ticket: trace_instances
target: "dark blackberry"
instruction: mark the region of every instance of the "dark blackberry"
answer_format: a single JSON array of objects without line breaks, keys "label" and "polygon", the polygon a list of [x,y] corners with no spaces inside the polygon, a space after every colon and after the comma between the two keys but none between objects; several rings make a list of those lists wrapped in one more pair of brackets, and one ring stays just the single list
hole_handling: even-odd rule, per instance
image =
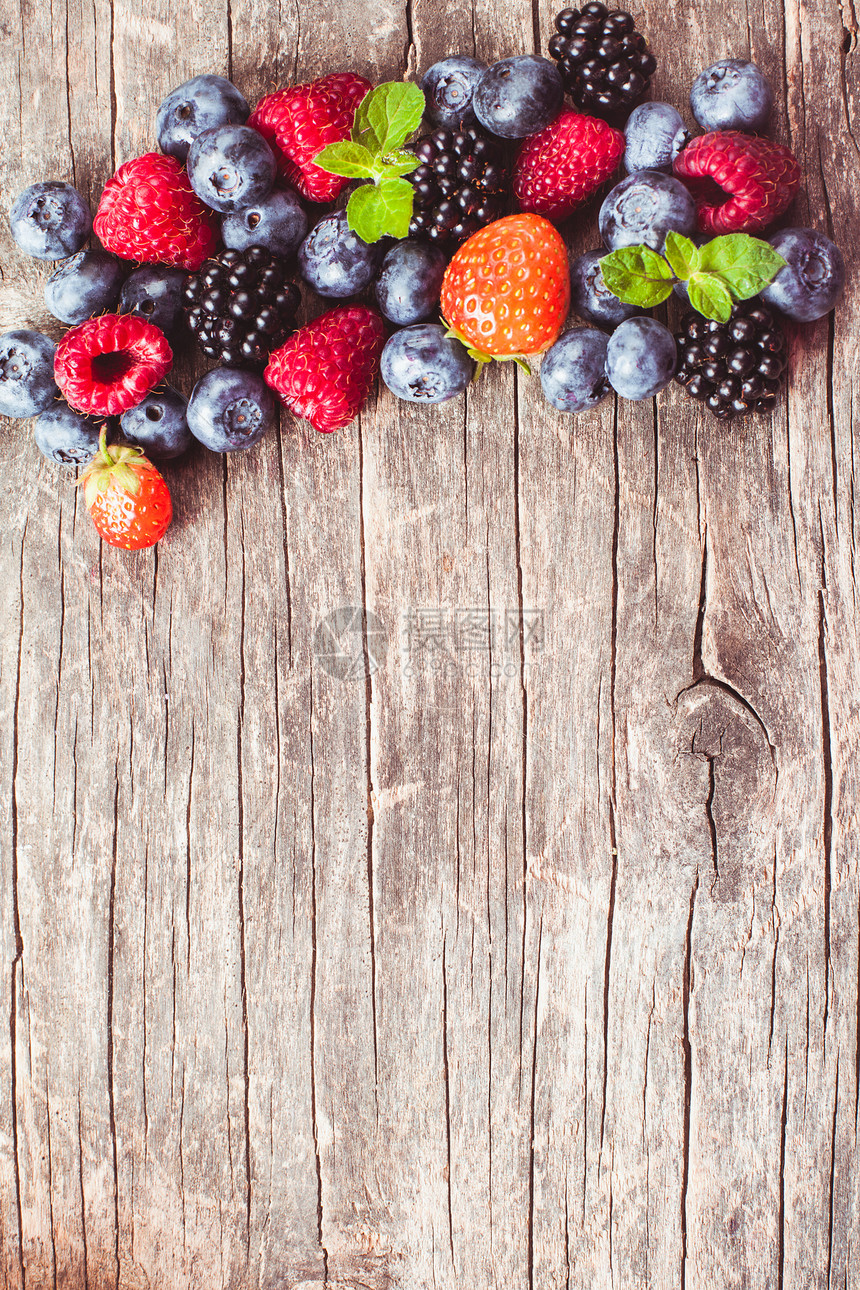
[{"label": "dark blackberry", "polygon": [[243,250],[229,249],[204,263],[198,272],[189,276],[183,292],[183,303],[187,321],[204,353],[224,366],[253,369],[263,366],[270,352],[279,346],[293,329],[293,320],[300,301],[299,289],[287,279],[288,270],[284,262],[264,248],[253,246]]},{"label": "dark blackberry", "polygon": [[458,132],[440,128],[410,145],[421,163],[408,177],[414,188],[414,203],[408,236],[427,239],[443,247],[453,249],[476,231],[505,213],[509,182],[508,168],[501,145],[478,127],[468,127]]},{"label": "dark blackberry", "polygon": [[635,28],[634,20],[628,12],[611,10],[601,3],[588,3],[581,10],[564,9],[554,18],[556,32],[549,41],[549,53],[558,63],[565,89],[577,107],[586,113],[613,120],[627,115],[646,93],[657,64],[643,37]]},{"label": "dark blackberry", "polygon": [[702,401],[719,418],[728,419],[754,411],[768,411],[775,405],[784,375],[787,359],[786,340],[773,312],[756,298],[735,304],[730,320],[723,324],[694,312],[686,314],[681,321],[681,331],[675,334],[679,363],[675,378],[692,398]]}]

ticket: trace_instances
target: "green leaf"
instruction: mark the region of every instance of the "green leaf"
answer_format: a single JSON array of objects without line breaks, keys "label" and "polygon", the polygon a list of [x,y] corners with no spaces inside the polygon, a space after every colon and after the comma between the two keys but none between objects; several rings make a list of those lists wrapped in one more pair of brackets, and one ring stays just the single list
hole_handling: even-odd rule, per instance
[{"label": "green leaf", "polygon": [[423,93],[415,83],[394,81],[381,84],[367,94],[357,110],[354,120],[352,135],[353,140],[367,146],[370,151],[376,154],[384,154],[400,148],[407,138],[418,128],[425,109],[425,101]]},{"label": "green leaf", "polygon": [[[349,141],[343,141],[328,145],[314,157],[314,163],[329,173],[350,178],[368,178],[373,176],[375,172],[374,157],[368,149],[361,144]],[[413,158],[416,164],[418,159]]]},{"label": "green leaf", "polygon": [[759,293],[776,275],[786,262],[770,244],[747,234],[731,234],[715,238],[700,249],[699,270],[719,276],[734,300],[747,299]]},{"label": "green leaf", "polygon": [[420,163],[418,157],[411,151],[404,149],[397,149],[381,157],[380,161],[384,168],[384,174],[390,176],[407,174],[416,169]]},{"label": "green leaf", "polygon": [[370,89],[356,110],[351,135],[353,141],[367,147],[371,153],[378,154],[384,140],[378,136],[370,119],[370,111],[375,91]]},{"label": "green leaf", "polygon": [[664,254],[676,278],[685,281],[696,271],[700,268],[700,252],[692,240],[674,230],[670,230],[666,236]]},{"label": "green leaf", "polygon": [[688,287],[690,302],[693,308],[706,317],[724,323],[730,319],[732,307],[732,299],[728,289],[717,274],[703,272],[696,272],[689,278]]},{"label": "green leaf", "polygon": [[607,288],[622,301],[649,309],[667,299],[672,292],[673,276],[671,268],[664,258],[646,245],[618,249],[603,257],[600,262],[600,270]]},{"label": "green leaf", "polygon": [[350,229],[367,243],[374,243],[384,236],[390,236],[400,239],[407,237],[412,211],[414,187],[406,180],[399,177],[384,178],[376,185],[363,185],[353,192],[347,204],[347,221]]}]

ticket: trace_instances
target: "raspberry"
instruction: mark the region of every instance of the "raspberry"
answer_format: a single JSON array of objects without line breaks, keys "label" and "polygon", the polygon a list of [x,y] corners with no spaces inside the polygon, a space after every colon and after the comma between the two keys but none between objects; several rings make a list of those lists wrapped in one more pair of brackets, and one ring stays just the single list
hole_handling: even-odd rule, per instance
[{"label": "raspberry", "polygon": [[217,216],[203,204],[193,191],[184,169],[174,157],[148,153],[123,164],[104,188],[93,227],[103,246],[122,258],[193,270],[198,268],[217,246],[219,225]]},{"label": "raspberry", "polygon": [[514,165],[514,192],[520,210],[541,215],[552,221],[563,220],[604,182],[616,168],[625,150],[625,136],[600,119],[565,110],[543,131],[526,139],[520,149]]},{"label": "raspberry", "polygon": [[328,173],[312,163],[314,158],[326,145],[349,139],[357,106],[373,87],[368,81],[352,72],[327,75],[313,82],[282,89],[265,97],[258,103],[247,124],[261,133],[273,148],[280,171],[289,184],[309,200],[317,202],[333,201],[350,180]]},{"label": "raspberry", "polygon": [[414,187],[414,211],[409,228],[409,236],[427,238],[441,246],[455,247],[473,233],[502,215],[505,209],[508,172],[499,143],[476,126],[457,132],[441,128],[415,142],[410,148],[422,163],[407,177]]},{"label": "raspberry", "polygon": [[725,420],[754,411],[768,411],[774,406],[780,389],[787,360],[785,336],[772,311],[755,298],[735,305],[729,321],[724,324],[691,311],[681,319],[681,332],[676,334],[679,362],[675,377],[691,397],[704,402],[713,415]]},{"label": "raspberry", "polygon": [[318,432],[332,432],[348,424],[358,413],[375,379],[385,338],[383,321],[378,314],[362,305],[352,304],[339,306],[302,327],[272,354],[264,373],[265,381],[296,416],[306,418]]},{"label": "raspberry", "polygon": [[298,288],[287,280],[287,271],[283,262],[262,247],[253,246],[244,251],[231,249],[206,262],[199,273],[189,277],[184,292],[186,319],[204,353],[221,364],[232,367],[261,367],[269,352],[281,344],[289,333],[300,298]]},{"label": "raspberry", "polygon": [[739,232],[754,233],[768,226],[787,208],[799,186],[801,175],[800,164],[788,148],[767,138],[747,135],[738,131],[717,131],[693,139],[673,162],[674,173],[684,181],[696,200],[699,227],[704,233],[719,234]]},{"label": "raspberry", "polygon": [[58,346],[55,361],[55,379],[70,406],[82,412],[103,416],[117,415],[136,405],[166,376],[172,365],[172,351],[162,332],[152,324],[133,314],[124,315],[106,314],[86,321],[68,332]]}]

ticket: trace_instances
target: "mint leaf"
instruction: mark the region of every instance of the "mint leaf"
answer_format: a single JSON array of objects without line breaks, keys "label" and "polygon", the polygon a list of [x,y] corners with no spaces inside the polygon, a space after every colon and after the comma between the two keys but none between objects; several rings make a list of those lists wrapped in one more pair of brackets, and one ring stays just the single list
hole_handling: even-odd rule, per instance
[{"label": "mint leaf", "polygon": [[747,234],[740,233],[721,236],[713,239],[700,249],[699,267],[702,271],[718,275],[735,301],[746,299],[759,293],[776,275],[786,262],[770,244]]},{"label": "mint leaf", "polygon": [[376,126],[377,117],[374,105],[371,105],[370,119],[382,140],[380,151],[384,153],[399,148],[420,124],[426,105],[424,93],[414,82],[390,82],[379,86],[372,94],[378,101],[385,117],[386,127],[384,132]]},{"label": "mint leaf", "polygon": [[400,239],[407,237],[412,211],[413,187],[407,180],[396,176],[382,179],[377,185],[363,185],[353,192],[347,204],[347,221],[350,229],[367,243],[374,243],[384,236],[390,236]]},{"label": "mint leaf", "polygon": [[673,277],[672,270],[664,258],[647,246],[624,247],[603,257],[600,261],[600,270],[607,288],[624,302],[647,308],[657,305],[668,298],[672,291]]},{"label": "mint leaf", "polygon": [[[374,124],[370,119],[370,112],[376,90],[369,90],[356,110],[351,135],[353,141],[366,147],[374,154],[378,154],[384,140],[377,135]],[[384,128],[385,122],[383,117],[380,121]]]},{"label": "mint leaf", "polygon": [[384,155],[381,160],[386,173],[390,175],[405,175],[416,169],[420,163],[418,157],[411,151],[404,149],[397,149]]},{"label": "mint leaf", "polygon": [[692,307],[706,317],[724,323],[730,319],[732,307],[732,298],[728,289],[719,276],[713,273],[697,272],[690,277],[688,284],[689,297]]},{"label": "mint leaf", "polygon": [[[314,157],[314,163],[330,173],[349,178],[368,178],[373,176],[375,172],[374,156],[363,144],[347,141],[329,144]],[[413,162],[417,165],[417,159],[413,157]]]},{"label": "mint leaf", "polygon": [[700,252],[692,240],[674,230],[670,230],[666,236],[664,254],[676,278],[685,281],[700,267]]}]

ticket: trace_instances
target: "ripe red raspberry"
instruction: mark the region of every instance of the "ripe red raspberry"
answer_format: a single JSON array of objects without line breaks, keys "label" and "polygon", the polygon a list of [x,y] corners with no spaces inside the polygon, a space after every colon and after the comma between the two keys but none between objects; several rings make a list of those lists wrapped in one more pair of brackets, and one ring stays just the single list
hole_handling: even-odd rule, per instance
[{"label": "ripe red raspberry", "polygon": [[610,176],[623,156],[625,148],[625,136],[602,120],[565,109],[550,125],[538,133],[525,139],[516,157],[513,174],[513,189],[520,211],[540,215],[552,221],[563,220]]},{"label": "ripe red raspberry", "polygon": [[358,413],[375,379],[385,338],[383,321],[379,314],[358,303],[338,306],[302,327],[271,355],[264,373],[264,379],[296,417],[307,418],[318,432],[331,432],[346,426]]},{"label": "ripe red raspberry", "polygon": [[117,415],[138,404],[170,372],[173,356],[170,346],[159,328],[135,314],[106,314],[88,320],[68,331],[58,346],[55,358],[55,379],[67,402],[78,411],[101,416]]},{"label": "ripe red raspberry", "polygon": [[307,199],[317,202],[333,201],[350,180],[331,174],[312,164],[314,158],[326,145],[349,139],[356,109],[373,85],[352,72],[327,75],[311,83],[285,88],[266,96],[258,103],[247,124],[264,135],[275,153],[280,174]]},{"label": "ripe red raspberry", "polygon": [[184,169],[174,157],[148,153],[124,163],[105,187],[93,225],[96,234],[105,248],[122,258],[162,264],[196,271],[217,246],[220,225],[217,216],[203,204],[193,191]]},{"label": "ripe red raspberry", "polygon": [[674,173],[684,181],[696,200],[699,228],[713,235],[739,232],[754,233],[767,227],[786,209],[798,189],[801,177],[800,164],[788,148],[767,138],[748,135],[738,131],[716,131],[693,139],[674,161]]}]

